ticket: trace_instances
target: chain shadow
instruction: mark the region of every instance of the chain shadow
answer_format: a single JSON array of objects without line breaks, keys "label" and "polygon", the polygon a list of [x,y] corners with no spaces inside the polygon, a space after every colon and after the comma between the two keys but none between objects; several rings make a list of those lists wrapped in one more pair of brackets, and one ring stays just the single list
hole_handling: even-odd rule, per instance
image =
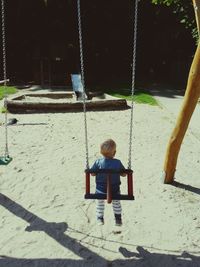
[{"label": "chain shadow", "polygon": [[[7,126],[11,127],[24,126],[33,126],[44,125],[48,125],[48,123],[19,123],[11,125],[8,124]],[[5,127],[5,124],[0,124],[0,127],[3,126]]]},{"label": "chain shadow", "polygon": [[123,247],[119,247],[119,258],[121,258],[120,255],[124,257],[124,259],[118,259],[110,261],[84,246],[77,240],[66,235],[65,231],[67,231],[68,227],[67,223],[63,222],[59,223],[45,221],[33,213],[29,211],[8,197],[1,193],[0,194],[0,204],[10,212],[30,224],[24,229],[29,232],[36,231],[42,231],[58,243],[65,248],[70,250],[82,259],[63,259],[55,258],[51,259],[47,258],[15,258],[2,255],[0,257],[0,267],[36,267],[67,267],[71,266],[74,267],[78,266],[87,267],[93,266],[102,267],[126,266],[129,267],[145,267],[149,266],[158,267],[173,267],[177,266],[184,267],[200,267],[200,257],[195,256],[183,251],[180,255],[176,255],[157,253],[152,253],[140,246],[137,246],[137,252],[132,252]]},{"label": "chain shadow", "polygon": [[19,123],[12,125],[8,125],[13,127],[18,126],[31,126],[44,125],[48,125],[48,123]]}]

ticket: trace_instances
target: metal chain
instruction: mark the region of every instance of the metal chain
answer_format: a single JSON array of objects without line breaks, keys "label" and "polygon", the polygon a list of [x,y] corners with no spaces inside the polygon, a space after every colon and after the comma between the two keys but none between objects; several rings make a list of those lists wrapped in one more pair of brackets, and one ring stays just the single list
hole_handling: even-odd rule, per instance
[{"label": "metal chain", "polygon": [[137,39],[138,13],[138,4],[139,0],[135,0],[135,6],[134,23],[134,35],[133,50],[133,54],[132,71],[132,81],[131,98],[131,110],[130,127],[129,144],[128,162],[128,169],[131,169],[132,145],[133,126],[133,117],[134,101],[133,99],[135,91],[135,80],[136,62],[136,53]]},{"label": "metal chain", "polygon": [[78,25],[79,37],[80,55],[81,76],[81,78],[83,89],[83,104],[84,122],[85,138],[85,142],[86,160],[86,169],[89,169],[89,158],[88,145],[88,141],[87,124],[86,106],[86,102],[85,85],[84,68],[83,54],[83,50],[82,33],[81,17],[81,13],[80,0],[77,0],[78,16]]},{"label": "metal chain", "polygon": [[[86,159],[86,167],[88,170],[89,166],[89,162],[88,143],[87,124],[86,107],[85,89],[84,70],[83,54],[82,35],[81,15],[80,0],[77,0],[78,14],[78,25],[79,35],[80,55],[81,73],[81,77],[83,88],[83,105],[84,117],[85,135],[85,139]],[[133,119],[133,113],[134,103],[133,99],[135,88],[135,79],[136,59],[136,52],[137,36],[137,32],[138,12],[138,1],[140,0],[135,0],[135,4],[134,29],[134,36],[133,51],[133,55],[132,76],[132,85],[131,94],[132,98],[131,105],[131,113],[130,126],[129,147],[128,164],[128,168],[131,169],[131,159],[132,143],[132,139]]]},{"label": "metal chain", "polygon": [[7,74],[6,57],[6,46],[5,29],[5,13],[4,0],[1,0],[1,8],[2,26],[2,38],[3,56],[3,70],[4,88],[4,98],[5,116],[5,158],[7,158],[9,157],[8,144],[8,133],[7,120],[8,122],[7,116],[8,118],[7,109],[7,88],[6,90],[7,84]]}]

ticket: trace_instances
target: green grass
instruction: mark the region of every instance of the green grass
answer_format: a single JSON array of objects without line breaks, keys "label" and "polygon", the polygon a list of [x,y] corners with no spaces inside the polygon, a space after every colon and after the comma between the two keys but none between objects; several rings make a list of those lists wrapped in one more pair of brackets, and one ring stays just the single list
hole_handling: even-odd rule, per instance
[{"label": "green grass", "polygon": [[15,94],[17,91],[18,90],[14,87],[10,86],[4,87],[5,86],[0,86],[0,99],[1,101],[4,97],[6,93],[7,95],[11,94]]},{"label": "green grass", "polygon": [[[102,86],[104,85],[99,86],[95,86],[94,89],[97,91],[101,91],[115,97],[116,97],[128,100],[126,101],[130,101],[132,100],[131,91],[130,85],[127,83],[114,84],[110,83],[112,84],[108,85]],[[146,104],[155,106],[159,106],[159,104],[155,98],[146,90],[144,89],[147,87],[143,86],[139,88],[141,89],[135,90],[133,99],[135,103]]]},{"label": "green grass", "polygon": [[[159,105],[155,98],[150,94],[148,92],[142,91],[136,91],[134,94],[133,99],[136,103],[145,104],[154,105],[152,106],[157,106]],[[132,97],[130,93],[130,90],[124,89],[120,89],[118,90],[114,90],[116,91],[110,90],[112,91],[108,90],[107,89],[106,93],[112,96],[128,100],[129,101],[133,100],[132,99]]]},{"label": "green grass", "polygon": [[5,107],[1,107],[3,108],[0,108],[0,113],[5,113],[6,112],[6,108]]}]

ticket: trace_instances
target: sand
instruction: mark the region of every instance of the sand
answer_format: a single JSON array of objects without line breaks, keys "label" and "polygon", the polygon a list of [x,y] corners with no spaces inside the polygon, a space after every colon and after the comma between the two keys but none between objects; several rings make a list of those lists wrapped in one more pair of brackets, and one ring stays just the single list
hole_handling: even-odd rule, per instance
[{"label": "sand", "polygon": [[[32,266],[36,267],[65,266],[132,266],[147,267],[200,266],[200,161],[199,136],[194,135],[192,131],[188,131],[184,140],[178,162],[176,174],[177,186],[165,185],[161,182],[163,164],[167,142],[174,125],[175,119],[167,109],[140,104],[135,104],[134,109],[133,142],[132,151],[132,167],[134,171],[134,187],[135,201],[123,201],[123,227],[115,227],[112,206],[107,203],[105,213],[105,226],[96,225],[95,200],[84,200],[85,180],[84,174],[85,164],[85,147],[83,113],[10,115],[18,119],[18,125],[8,127],[9,139],[9,152],[13,160],[8,166],[0,166],[0,267],[17,267]],[[88,124],[89,158],[90,166],[99,155],[99,144],[107,138],[113,138],[117,144],[117,156],[127,167],[130,117],[130,110],[123,111],[87,112]],[[4,128],[0,127],[0,142],[1,154],[4,154]],[[126,182],[122,177],[122,191],[126,192]],[[0,121],[4,121],[1,114]]]}]

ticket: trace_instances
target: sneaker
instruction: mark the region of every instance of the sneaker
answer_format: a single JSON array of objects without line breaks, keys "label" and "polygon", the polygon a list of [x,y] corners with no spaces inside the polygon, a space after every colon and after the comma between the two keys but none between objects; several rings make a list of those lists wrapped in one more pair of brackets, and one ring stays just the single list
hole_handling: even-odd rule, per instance
[{"label": "sneaker", "polygon": [[115,214],[115,225],[117,226],[121,226],[122,224],[121,214]]},{"label": "sneaker", "polygon": [[98,225],[104,225],[104,218],[102,217],[97,217],[97,221]]},{"label": "sneaker", "polygon": [[122,224],[122,220],[120,219],[116,219],[115,222],[116,227],[117,226],[121,226]]}]

